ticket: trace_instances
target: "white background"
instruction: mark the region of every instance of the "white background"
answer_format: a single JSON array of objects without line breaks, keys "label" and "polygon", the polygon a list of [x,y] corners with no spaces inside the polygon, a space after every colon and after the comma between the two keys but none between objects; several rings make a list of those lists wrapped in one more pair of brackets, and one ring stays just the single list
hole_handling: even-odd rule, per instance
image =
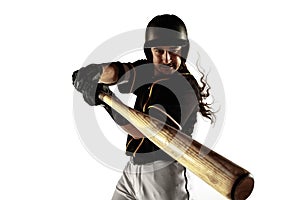
[{"label": "white background", "polygon": [[[85,149],[81,143],[74,124],[72,111],[73,89],[71,82],[71,73],[80,67],[88,55],[100,44],[113,36],[123,32],[145,27],[149,20],[158,14],[173,13],[182,18],[188,28],[189,34],[208,54],[216,66],[222,79],[226,96],[226,118],[221,137],[213,149],[242,166],[253,173],[256,182],[254,191],[249,199],[297,199],[298,193],[299,165],[297,161],[299,148],[298,140],[300,105],[299,84],[300,50],[299,5],[293,0],[277,1],[256,0],[250,1],[192,1],[198,4],[185,1],[89,1],[11,1],[0,2],[0,28],[1,95],[0,178],[0,199],[110,199],[117,181],[121,174],[104,166],[95,160]],[[219,194],[204,184],[199,184],[202,199],[224,199]]]}]

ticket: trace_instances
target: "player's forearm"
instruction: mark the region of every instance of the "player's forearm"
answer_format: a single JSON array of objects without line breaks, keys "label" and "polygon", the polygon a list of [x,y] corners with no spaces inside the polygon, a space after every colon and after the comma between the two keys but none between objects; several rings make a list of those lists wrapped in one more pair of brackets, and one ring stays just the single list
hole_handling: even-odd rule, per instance
[{"label": "player's forearm", "polygon": [[113,84],[117,82],[118,80],[118,70],[119,72],[117,65],[115,63],[111,63],[103,66],[103,71],[100,77],[99,82],[100,83],[109,84]]},{"label": "player's forearm", "polygon": [[107,85],[115,84],[122,79],[122,81],[125,80],[125,81],[129,79],[129,73],[128,73],[124,76],[123,76],[126,72],[130,70],[131,66],[128,65],[128,64],[117,62],[111,62],[113,63],[108,63],[103,65],[103,71],[100,77],[99,82],[100,83],[109,84]]},{"label": "player's forearm", "polygon": [[129,124],[131,123],[127,124],[120,127],[124,130],[135,139],[137,139],[145,137],[140,131],[131,124]]}]

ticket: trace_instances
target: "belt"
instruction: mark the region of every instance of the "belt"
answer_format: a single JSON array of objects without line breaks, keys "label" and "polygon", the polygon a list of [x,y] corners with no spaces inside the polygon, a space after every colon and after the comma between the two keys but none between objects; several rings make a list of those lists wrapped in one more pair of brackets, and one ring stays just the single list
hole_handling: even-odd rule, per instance
[{"label": "belt", "polygon": [[136,154],[136,156],[131,156],[130,160],[136,165],[145,164],[160,160],[167,161],[174,161],[174,159],[165,153],[158,153],[150,152],[152,153],[140,154],[142,155]]}]

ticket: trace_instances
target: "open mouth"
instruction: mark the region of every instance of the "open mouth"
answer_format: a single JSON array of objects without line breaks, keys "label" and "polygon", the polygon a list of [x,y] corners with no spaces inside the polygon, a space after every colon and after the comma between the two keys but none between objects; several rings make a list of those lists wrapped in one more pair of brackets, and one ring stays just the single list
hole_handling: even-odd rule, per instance
[{"label": "open mouth", "polygon": [[165,69],[174,68],[174,66],[171,62],[171,64],[164,65],[160,65],[160,67]]}]

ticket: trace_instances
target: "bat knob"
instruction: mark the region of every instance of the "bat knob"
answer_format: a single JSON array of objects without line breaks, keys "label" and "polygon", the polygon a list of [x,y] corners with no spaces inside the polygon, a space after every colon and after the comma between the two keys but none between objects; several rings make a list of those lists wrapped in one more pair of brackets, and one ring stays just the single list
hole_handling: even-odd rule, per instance
[{"label": "bat knob", "polygon": [[232,200],[243,200],[247,199],[250,195],[254,187],[254,180],[252,175],[250,174],[245,174],[237,179],[234,184],[232,188],[232,190],[231,194]]}]

